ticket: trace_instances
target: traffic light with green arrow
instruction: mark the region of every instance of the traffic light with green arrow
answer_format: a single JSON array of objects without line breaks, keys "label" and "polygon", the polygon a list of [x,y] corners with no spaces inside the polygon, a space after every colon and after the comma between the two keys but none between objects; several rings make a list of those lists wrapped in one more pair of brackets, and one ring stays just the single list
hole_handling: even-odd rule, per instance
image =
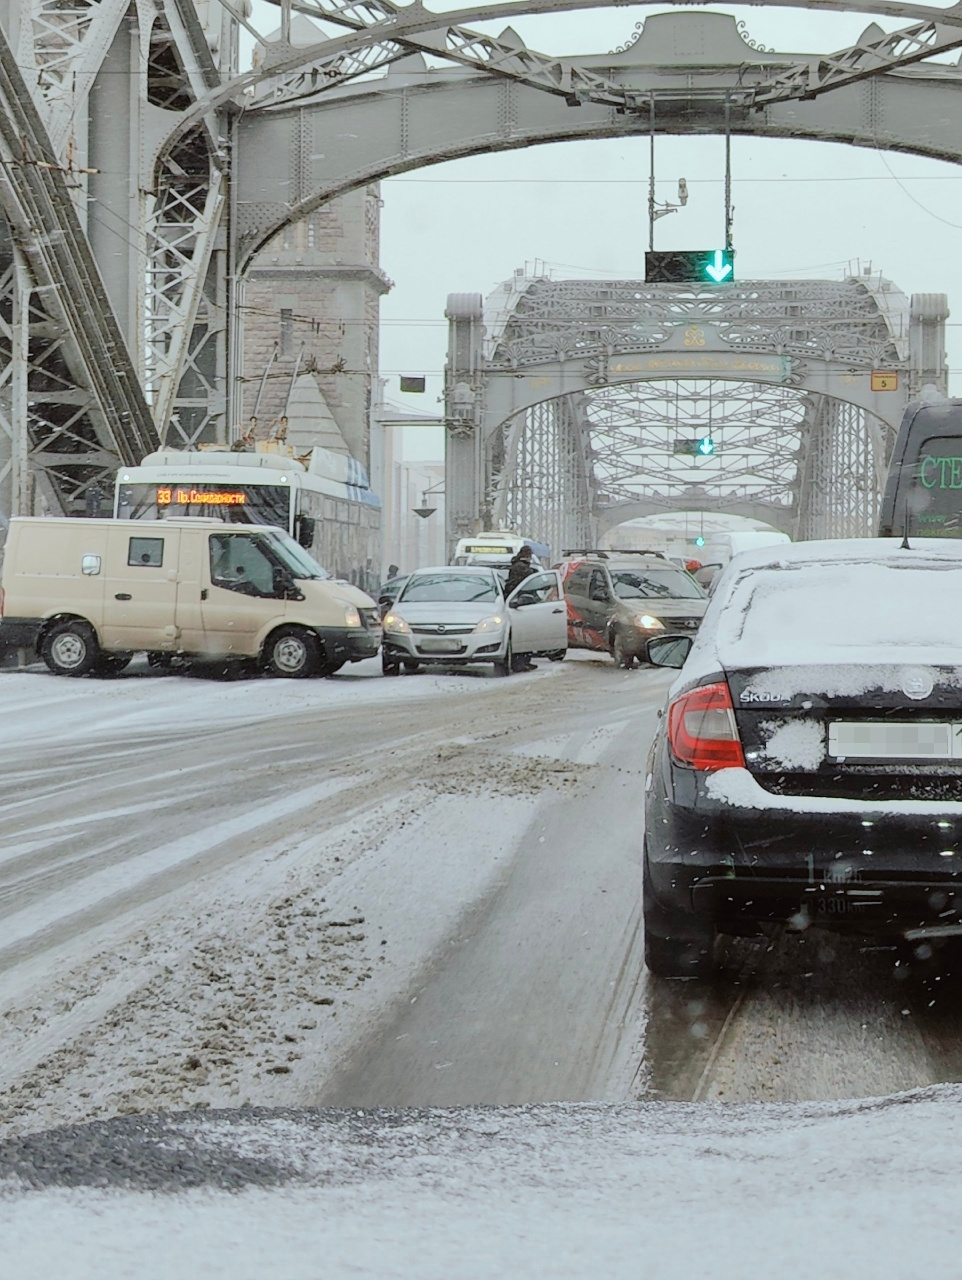
[{"label": "traffic light with green arrow", "polygon": [[734,280],[734,249],[724,249],[689,251],[648,251],[645,256],[645,282],[652,283],[701,282],[711,284],[731,284]]}]

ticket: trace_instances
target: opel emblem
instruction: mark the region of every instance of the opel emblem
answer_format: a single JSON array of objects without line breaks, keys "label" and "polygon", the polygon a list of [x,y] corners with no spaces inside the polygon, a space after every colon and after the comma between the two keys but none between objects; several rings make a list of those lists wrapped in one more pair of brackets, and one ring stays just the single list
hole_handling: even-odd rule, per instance
[{"label": "opel emblem", "polygon": [[923,668],[909,668],[902,671],[902,690],[907,697],[913,700],[922,700],[930,696],[934,687],[934,681],[930,672]]},{"label": "opel emblem", "polygon": [[[442,633],[446,631],[446,629],[445,625],[439,625],[437,629],[439,633]],[[926,695],[921,695],[924,696]]]}]

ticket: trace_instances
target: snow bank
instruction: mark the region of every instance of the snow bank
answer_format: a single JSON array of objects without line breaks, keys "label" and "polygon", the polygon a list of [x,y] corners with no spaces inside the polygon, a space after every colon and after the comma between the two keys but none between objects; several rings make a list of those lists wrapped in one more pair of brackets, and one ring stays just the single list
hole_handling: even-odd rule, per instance
[{"label": "snow bank", "polygon": [[[419,1112],[226,1113],[168,1118],[160,1131],[61,1134],[61,1151],[73,1156],[71,1189],[51,1188],[48,1169],[38,1179],[46,1189],[24,1194],[12,1180],[0,1202],[5,1271],[19,1280],[120,1280],[172,1280],[187,1276],[241,1280],[317,1280],[317,1276],[405,1280],[511,1280],[522,1277],[711,1280],[848,1280],[882,1276],[887,1280],[957,1280],[962,1089],[940,1086],[877,1101],[814,1105],[563,1105]],[[189,1193],[165,1193],[115,1189],[123,1169],[133,1186],[149,1186],[157,1162],[208,1182]],[[0,1147],[0,1168],[22,1167],[30,1152]],[[234,1193],[214,1189],[228,1166],[248,1188]]]}]

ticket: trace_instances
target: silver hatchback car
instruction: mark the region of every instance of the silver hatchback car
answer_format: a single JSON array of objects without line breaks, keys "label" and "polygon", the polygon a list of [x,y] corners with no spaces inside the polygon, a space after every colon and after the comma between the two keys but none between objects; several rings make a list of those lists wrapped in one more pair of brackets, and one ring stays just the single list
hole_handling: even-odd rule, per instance
[{"label": "silver hatchback car", "polygon": [[500,676],[510,674],[513,655],[528,654],[562,658],[567,648],[567,620],[560,576],[556,570],[539,571],[529,576],[505,599],[500,576],[494,569],[480,566],[443,566],[418,570],[410,576],[383,620],[382,670],[388,675],[397,675],[402,665],[406,671],[417,670],[423,663],[448,666],[490,662]]}]

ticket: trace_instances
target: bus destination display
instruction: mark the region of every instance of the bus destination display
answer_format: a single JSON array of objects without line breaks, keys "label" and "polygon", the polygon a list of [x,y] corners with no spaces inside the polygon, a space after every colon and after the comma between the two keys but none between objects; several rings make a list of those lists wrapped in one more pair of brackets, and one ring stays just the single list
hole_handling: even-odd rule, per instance
[{"label": "bus destination display", "polygon": [[156,502],[159,507],[174,505],[239,506],[247,504],[247,494],[241,490],[203,490],[166,486],[158,486],[156,494]]}]

